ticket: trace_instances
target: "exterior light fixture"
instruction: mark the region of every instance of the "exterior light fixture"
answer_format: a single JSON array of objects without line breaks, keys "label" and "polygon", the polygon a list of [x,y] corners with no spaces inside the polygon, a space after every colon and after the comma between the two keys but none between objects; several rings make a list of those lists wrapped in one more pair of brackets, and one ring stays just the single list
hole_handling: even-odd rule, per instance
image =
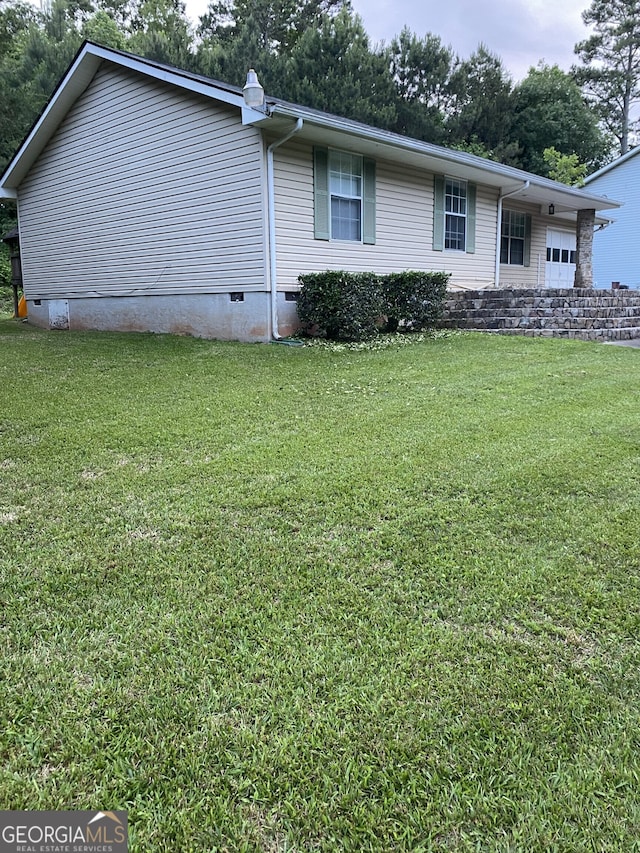
[{"label": "exterior light fixture", "polygon": [[549,215],[554,215],[555,213],[555,207],[553,203],[552,202],[549,206],[548,211]]},{"label": "exterior light fixture", "polygon": [[253,68],[248,71],[246,82],[243,88],[243,96],[246,106],[255,109],[263,108],[264,103],[264,90],[258,79],[257,74]]}]

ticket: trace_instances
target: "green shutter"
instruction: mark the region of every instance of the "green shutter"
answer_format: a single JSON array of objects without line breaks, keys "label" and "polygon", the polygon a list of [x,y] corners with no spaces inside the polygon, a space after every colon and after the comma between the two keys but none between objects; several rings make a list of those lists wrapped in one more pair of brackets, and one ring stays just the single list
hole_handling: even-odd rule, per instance
[{"label": "green shutter", "polygon": [[466,234],[466,253],[475,253],[476,243],[476,186],[471,183],[467,183],[467,211]]},{"label": "green shutter", "polygon": [[530,214],[526,214],[525,219],[525,232],[524,247],[523,260],[525,268],[530,266],[531,237],[531,230],[532,220]]},{"label": "green shutter", "polygon": [[376,165],[374,160],[363,158],[363,244],[375,244],[376,240]]},{"label": "green shutter", "polygon": [[444,247],[444,176],[435,175],[434,178],[434,210],[433,233],[433,250],[438,251],[443,251]]},{"label": "green shutter", "polygon": [[324,148],[314,147],[314,239],[330,240],[330,212],[329,187],[328,150]]}]

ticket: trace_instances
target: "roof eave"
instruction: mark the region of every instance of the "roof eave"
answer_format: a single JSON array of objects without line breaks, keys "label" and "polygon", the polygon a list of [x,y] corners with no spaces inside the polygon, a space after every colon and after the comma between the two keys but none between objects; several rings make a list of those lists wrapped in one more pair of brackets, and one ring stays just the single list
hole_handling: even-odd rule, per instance
[{"label": "roof eave", "polygon": [[357,138],[394,151],[423,159],[426,163],[430,160],[439,162],[443,171],[449,166],[457,170],[464,169],[471,175],[475,174],[478,182],[498,189],[501,194],[513,191],[529,182],[531,202],[540,205],[553,203],[574,211],[581,209],[607,210],[621,207],[619,202],[573,187],[461,151],[450,149],[351,121],[340,117],[303,108],[296,105],[275,101],[269,104],[269,116],[295,119],[302,118],[306,125],[325,131]]}]

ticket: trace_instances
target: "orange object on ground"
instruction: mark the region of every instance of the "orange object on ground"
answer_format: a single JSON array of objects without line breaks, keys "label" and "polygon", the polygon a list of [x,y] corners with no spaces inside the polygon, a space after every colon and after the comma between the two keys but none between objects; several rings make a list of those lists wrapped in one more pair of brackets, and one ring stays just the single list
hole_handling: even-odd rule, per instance
[{"label": "orange object on ground", "polygon": [[24,295],[22,295],[18,303],[18,317],[23,318],[27,317],[27,304]]}]

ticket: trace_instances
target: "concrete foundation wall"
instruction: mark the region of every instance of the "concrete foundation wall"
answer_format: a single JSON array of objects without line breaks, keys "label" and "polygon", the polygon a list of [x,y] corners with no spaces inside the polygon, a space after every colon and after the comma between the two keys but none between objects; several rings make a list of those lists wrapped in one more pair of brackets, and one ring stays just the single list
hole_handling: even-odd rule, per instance
[{"label": "concrete foundation wall", "polygon": [[[28,300],[28,320],[38,327],[76,330],[131,331],[178,334],[223,340],[235,340],[249,342],[261,342],[270,340],[270,294],[265,292],[245,292],[243,301],[232,301],[231,293],[159,296],[113,297],[68,299],[65,307],[62,300]],[[295,302],[287,301],[284,292],[278,295],[279,331],[281,335],[292,334],[298,326]],[[64,311],[68,311],[68,323],[64,323]]]}]

